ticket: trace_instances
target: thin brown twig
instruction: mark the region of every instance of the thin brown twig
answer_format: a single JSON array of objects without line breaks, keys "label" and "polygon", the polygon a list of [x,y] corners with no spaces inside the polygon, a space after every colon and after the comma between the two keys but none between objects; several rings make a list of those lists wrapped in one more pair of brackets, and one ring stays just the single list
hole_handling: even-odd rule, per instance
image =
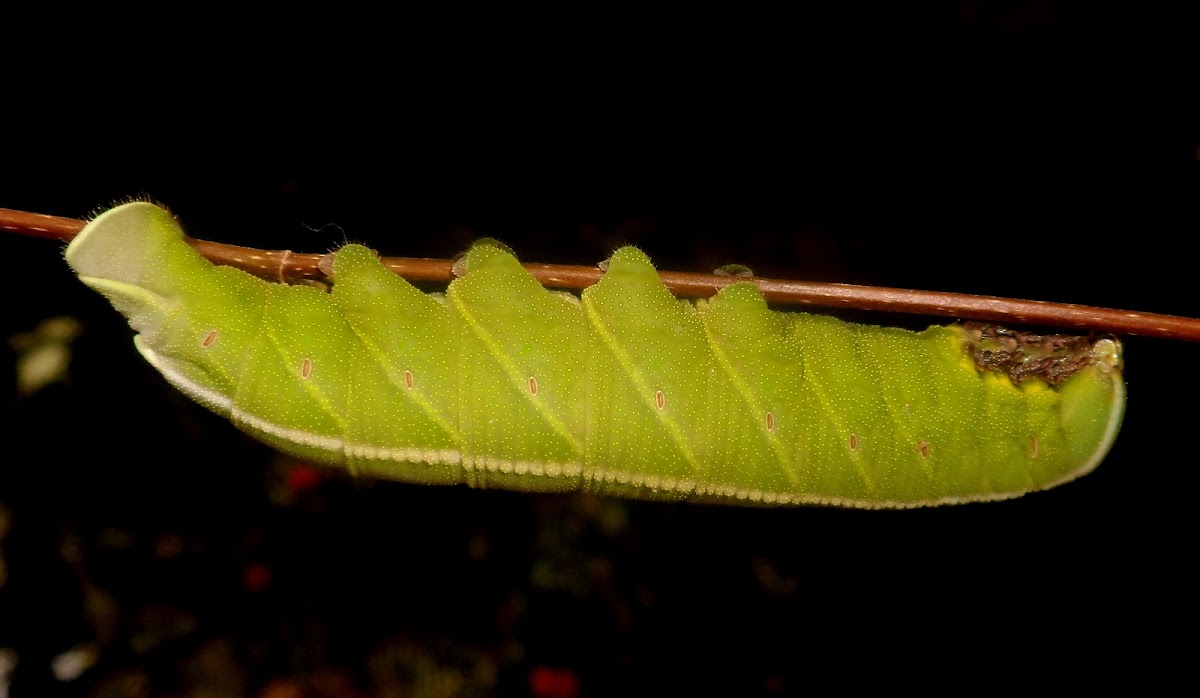
[{"label": "thin brown twig", "polygon": [[[675,294],[684,297],[709,297],[727,284],[749,280],[756,284],[770,303],[907,313],[1005,323],[1018,323],[1070,328],[1080,330],[1200,342],[1200,319],[1079,305],[952,293],[757,278],[751,279],[695,273],[659,272],[662,281]],[[191,245],[212,262],[235,267],[274,282],[326,278],[318,266],[323,255],[260,250],[188,238]],[[0,230],[67,242],[85,226],[84,221],[0,208]],[[523,265],[544,286],[565,289],[581,289],[596,283],[603,272],[595,267],[529,263]],[[381,260],[394,272],[410,281],[450,282],[453,278],[451,260],[388,257]]]}]

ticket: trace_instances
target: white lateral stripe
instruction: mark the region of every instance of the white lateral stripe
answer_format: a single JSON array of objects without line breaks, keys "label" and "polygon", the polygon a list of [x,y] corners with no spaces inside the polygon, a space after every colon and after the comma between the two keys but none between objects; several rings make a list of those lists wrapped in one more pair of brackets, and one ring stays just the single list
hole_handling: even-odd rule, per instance
[{"label": "white lateral stripe", "polygon": [[[147,361],[158,370],[178,389],[214,411],[231,416],[235,424],[300,445],[304,445],[334,454],[336,459],[358,459],[388,461],[401,463],[460,464],[467,470],[556,478],[581,478],[583,488],[599,491],[630,488],[656,493],[677,493],[686,498],[700,500],[734,500],[753,503],[839,506],[874,509],[881,508],[912,508],[933,505],[1010,499],[1026,492],[1018,491],[945,497],[911,501],[875,501],[786,492],[773,492],[715,483],[699,483],[693,480],[679,480],[603,468],[586,468],[577,463],[551,463],[516,461],[488,456],[463,457],[460,451],[452,449],[435,449],[379,447],[345,441],[337,437],[323,436],[275,424],[249,414],[235,407],[230,398],[197,383],[161,361],[155,352],[139,343],[138,348]],[[1083,466],[1058,481],[1042,486],[1047,488],[1090,472],[1103,459],[1116,436],[1122,419],[1125,396],[1124,384],[1117,381],[1119,393],[1114,402],[1105,433],[1097,450]]]},{"label": "white lateral stripe", "polygon": [[173,385],[182,392],[213,411],[228,417],[233,414],[234,408],[232,399],[210,388],[200,385],[160,359],[157,353],[142,343],[139,336],[135,336],[135,345],[144,358]]},{"label": "white lateral stripe", "polygon": [[233,413],[233,420],[236,425],[247,427],[258,432],[271,435],[292,443],[307,446],[338,455],[343,455],[343,439],[336,437],[324,436],[303,431],[279,426],[249,414],[235,407]]}]

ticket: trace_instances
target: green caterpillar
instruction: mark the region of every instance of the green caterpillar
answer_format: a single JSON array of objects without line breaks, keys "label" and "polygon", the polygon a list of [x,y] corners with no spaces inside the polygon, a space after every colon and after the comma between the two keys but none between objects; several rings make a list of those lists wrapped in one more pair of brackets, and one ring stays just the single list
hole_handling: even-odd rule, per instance
[{"label": "green caterpillar", "polygon": [[631,247],[616,250],[601,281],[576,297],[544,290],[504,249],[479,243],[465,257],[466,272],[443,295],[426,295],[384,268],[370,249],[348,244],[333,256],[332,291],[269,283],[232,268],[215,266],[194,253],[170,212],[140,201],[111,209],[90,222],[66,250],[66,258],[83,282],[106,296],[137,332],[135,347],[177,388],[250,434],[284,452],[359,473],[411,482],[540,491],[586,490],[639,498],[765,505],[819,504],[861,507],[908,507],[1009,498],[1085,475],[1103,459],[1119,430],[1125,399],[1118,341],[1042,338],[971,326],[935,326],[921,332],[852,324],[823,316],[770,311],[752,283],[734,283],[706,302],[681,301],[670,294],[643,253]]}]

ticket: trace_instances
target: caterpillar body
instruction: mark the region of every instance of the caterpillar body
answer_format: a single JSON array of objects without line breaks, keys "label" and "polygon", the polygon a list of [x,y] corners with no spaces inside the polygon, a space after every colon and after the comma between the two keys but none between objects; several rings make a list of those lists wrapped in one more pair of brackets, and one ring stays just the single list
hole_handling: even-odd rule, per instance
[{"label": "caterpillar body", "polygon": [[1126,402],[1117,340],[1041,337],[976,326],[934,326],[922,332],[847,323],[826,316],[772,311],[752,283],[734,283],[707,301],[679,301],[663,286],[645,254],[630,246],[615,251],[601,280],[577,297],[545,290],[505,249],[478,243],[465,256],[466,272],[441,295],[425,294],[386,269],[368,248],[347,244],[332,259],[332,290],[269,283],[232,268],[215,266],[192,251],[172,214],[147,202],[116,206],[91,221],[69,246],[65,258],[83,282],[106,296],[137,332],[134,346],[177,388],[258,439],[286,453],[368,475],[424,484],[453,484],[535,491],[589,490],[628,497],[767,505],[821,504],[860,507],[909,507],[1007,498],[1056,485],[1091,471],[1104,458],[1119,429]]}]

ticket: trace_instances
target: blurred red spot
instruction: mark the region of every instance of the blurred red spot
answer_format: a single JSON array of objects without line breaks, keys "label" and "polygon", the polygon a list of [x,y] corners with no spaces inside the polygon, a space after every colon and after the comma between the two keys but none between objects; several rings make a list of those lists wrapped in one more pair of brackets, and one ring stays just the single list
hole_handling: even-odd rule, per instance
[{"label": "blurred red spot", "polygon": [[577,698],[580,688],[578,679],[571,669],[559,669],[542,666],[537,666],[530,670],[529,680],[531,694],[536,698]]},{"label": "blurred red spot", "polygon": [[265,564],[259,563],[252,563],[244,570],[244,585],[247,590],[253,592],[260,592],[265,590],[269,586],[271,579],[271,573],[269,569]]},{"label": "blurred red spot", "polygon": [[287,476],[287,485],[294,494],[313,489],[320,483],[322,477],[320,471],[315,468],[306,466],[297,466],[288,471]]}]

